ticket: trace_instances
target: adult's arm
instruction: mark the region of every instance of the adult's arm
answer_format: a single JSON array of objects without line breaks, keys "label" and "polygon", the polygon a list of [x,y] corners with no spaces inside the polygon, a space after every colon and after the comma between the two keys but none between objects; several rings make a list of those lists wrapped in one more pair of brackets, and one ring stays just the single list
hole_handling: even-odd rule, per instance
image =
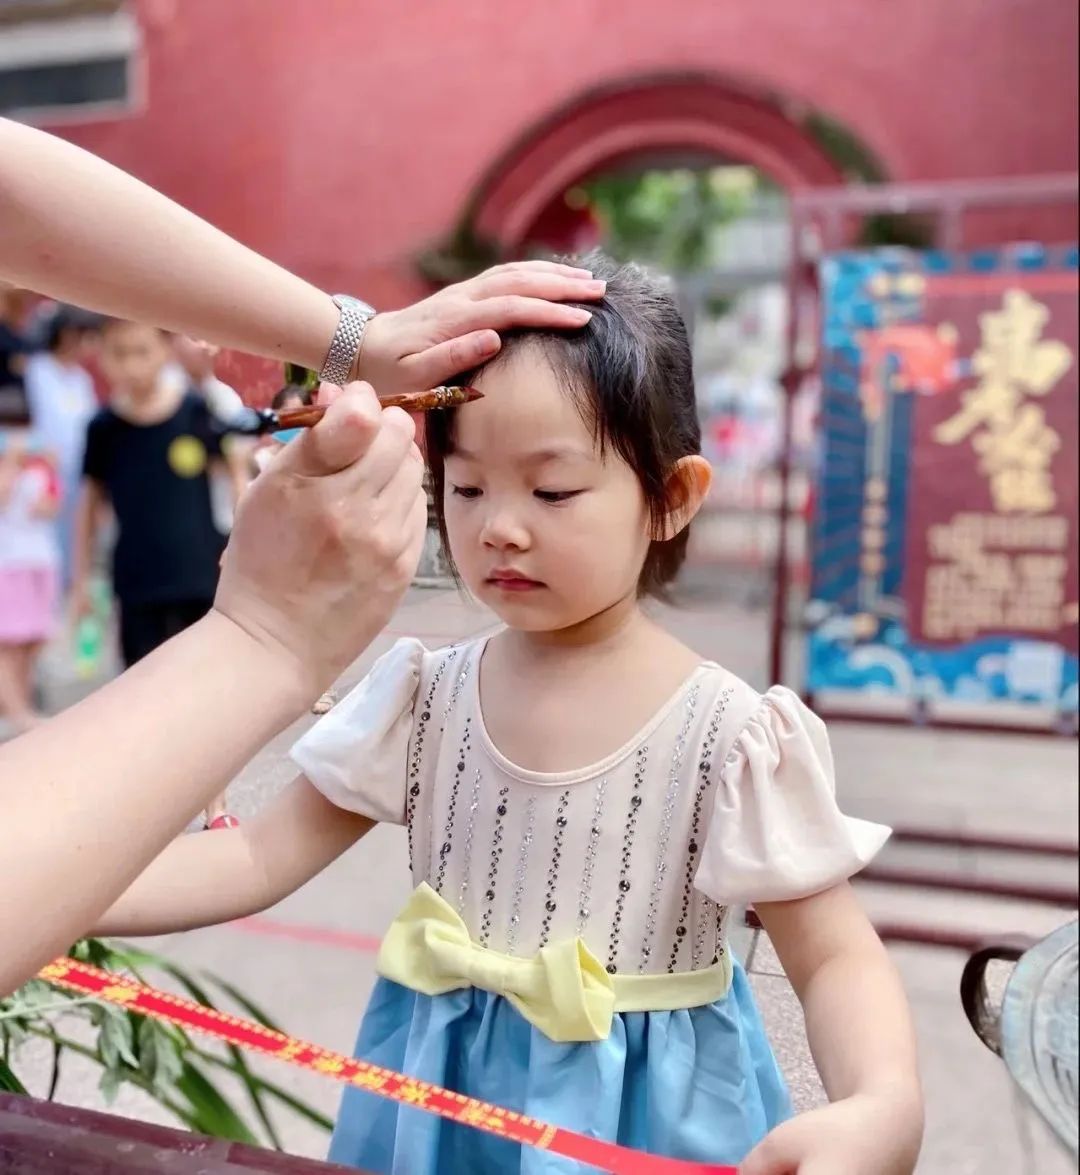
[{"label": "adult's arm", "polygon": [[409,416],[395,409],[380,412],[371,388],[355,387],[338,397],[321,423],[288,446],[253,485],[239,506],[214,608],[207,617],[105,687],[41,727],[0,747],[0,810],[3,814],[3,850],[0,854],[0,995],[16,986],[86,930],[265,742],[304,711],[385,625],[415,571],[427,521],[421,462]]},{"label": "adult's arm", "polygon": [[[143,321],[262,356],[321,369],[339,315],[328,295],[239,243],[128,174],[85,151],[37,129],[0,119],[0,279],[107,314]],[[357,374],[385,394],[434,386],[490,357],[500,347],[496,332],[519,324],[571,329],[587,320],[588,312],[555,303],[595,299],[603,291],[584,271],[542,262],[498,267],[402,310],[381,314],[368,325]]]}]

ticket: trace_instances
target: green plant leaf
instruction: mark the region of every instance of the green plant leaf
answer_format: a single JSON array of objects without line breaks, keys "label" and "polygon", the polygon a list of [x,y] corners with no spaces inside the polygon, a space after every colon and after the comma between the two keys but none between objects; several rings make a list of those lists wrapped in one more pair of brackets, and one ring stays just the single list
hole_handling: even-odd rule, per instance
[{"label": "green plant leaf", "polygon": [[78,941],[71,949],[69,953],[71,957],[98,967],[108,969],[111,951],[107,943],[99,939],[89,938]]},{"label": "green plant leaf", "polygon": [[248,1016],[270,1030],[279,1032],[283,1031],[278,1024],[258,1005],[251,1000],[230,983],[215,976],[211,981],[244,1010]]},{"label": "green plant leaf", "polygon": [[176,1090],[187,1100],[193,1128],[203,1133],[259,1146],[259,1141],[229,1101],[211,1081],[190,1061],[184,1061],[182,1073],[176,1082]]},{"label": "green plant leaf", "polygon": [[52,1051],[50,1079],[46,1095],[46,1100],[50,1101],[54,1100],[61,1074],[63,1051],[63,1044],[54,1034],[52,1040]]},{"label": "green plant leaf", "polygon": [[[260,1079],[252,1071],[242,1050],[233,1045],[226,1045],[229,1061],[226,1066],[243,1082],[249,1100],[272,1146],[281,1152],[284,1148],[267,1108],[263,1103]],[[162,968],[180,983],[196,1001],[208,1008],[216,1008],[207,991],[186,972],[171,963],[165,962]],[[262,1016],[248,1000],[224,981],[213,978],[215,984],[233,996],[241,1006],[258,1016]],[[210,1055],[199,1049],[196,1054],[204,1057]]]},{"label": "green plant leaf", "polygon": [[110,1069],[119,1069],[123,1063],[137,1069],[140,1064],[133,1051],[134,1041],[134,1027],[128,1014],[118,1009],[109,1008],[102,1023],[98,1039],[98,1046],[103,1064]]},{"label": "green plant leaf", "polygon": [[4,1060],[0,1058],[0,1091],[24,1095],[29,1093],[14,1072]]},{"label": "green plant leaf", "polygon": [[332,1131],[334,1126],[333,1119],[305,1103],[280,1086],[260,1078],[256,1078],[263,1093],[267,1096],[275,1099],[299,1115],[328,1133]]},{"label": "green plant leaf", "polygon": [[14,1002],[18,1008],[31,1012],[42,1006],[55,1004],[57,999],[57,992],[42,980],[32,979],[25,984],[15,993]]},{"label": "green plant leaf", "polygon": [[17,1048],[27,1037],[27,1019],[20,1017],[12,1017],[3,1021],[4,1056],[8,1058],[11,1048]]},{"label": "green plant leaf", "polygon": [[125,1079],[123,1071],[111,1068],[104,1068],[99,1083],[99,1089],[106,1104],[111,1106],[115,1099],[119,1090]]},{"label": "green plant leaf", "polygon": [[[276,1100],[314,1124],[329,1132],[333,1130],[333,1120],[307,1104],[280,1086],[254,1073],[253,1080],[263,1095]],[[225,1059],[199,1050],[197,1054],[202,1063],[226,1070],[233,1071],[230,1062]]]},{"label": "green plant leaf", "polygon": [[[331,1120],[284,1089],[256,1074],[241,1049],[226,1044],[224,1056],[201,1048],[189,1034],[174,1024],[90,1003],[77,1009],[85,1018],[109,1033],[107,1045],[101,1040],[93,1050],[61,1037],[62,1047],[103,1063],[102,1046],[119,1080],[126,1079],[147,1092],[189,1128],[212,1135],[258,1142],[247,1123],[203,1071],[203,1067],[227,1072],[243,1083],[245,1093],[272,1146],[283,1149],[266,1103],[271,1099],[326,1131],[333,1129]],[[122,942],[88,939],[73,946],[72,954],[111,971],[126,971],[145,984],[144,972],[160,971],[175,980],[191,997],[206,1007],[216,1008],[206,985],[165,957]],[[222,992],[252,1018],[270,1029],[280,1031],[265,1011],[228,982],[209,974],[205,981]],[[103,1028],[115,1014],[125,1016],[133,1031],[134,1061],[124,1056],[116,1027]],[[52,1029],[33,1025],[32,1034],[55,1040]]]},{"label": "green plant leaf", "polygon": [[183,1071],[183,1064],[178,1043],[173,1036],[154,1020],[143,1017],[138,1029],[138,1067],[150,1083],[155,1093],[162,1094],[171,1091]]},{"label": "green plant leaf", "polygon": [[295,384],[308,389],[315,389],[319,383],[318,372],[287,361],[284,365],[284,375],[286,384]]}]

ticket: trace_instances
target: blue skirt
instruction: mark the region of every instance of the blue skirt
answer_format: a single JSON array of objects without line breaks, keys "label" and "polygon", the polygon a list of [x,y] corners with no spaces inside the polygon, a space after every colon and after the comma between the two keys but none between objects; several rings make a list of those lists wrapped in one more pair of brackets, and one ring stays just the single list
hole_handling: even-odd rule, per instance
[{"label": "blue skirt", "polygon": [[[555,1043],[532,1026],[503,997],[473,988],[431,997],[379,978],[361,1026],[355,1054],[359,1058],[562,1127],[652,1153],[691,1160],[737,1165],[767,1132],[791,1114],[789,1098],[741,966],[735,963],[731,990],[718,1002],[686,1010],[615,1014],[610,1037],[599,1043]],[[328,1158],[379,1175],[585,1175],[595,1169],[549,1153],[520,1145],[350,1087],[344,1095]]]}]

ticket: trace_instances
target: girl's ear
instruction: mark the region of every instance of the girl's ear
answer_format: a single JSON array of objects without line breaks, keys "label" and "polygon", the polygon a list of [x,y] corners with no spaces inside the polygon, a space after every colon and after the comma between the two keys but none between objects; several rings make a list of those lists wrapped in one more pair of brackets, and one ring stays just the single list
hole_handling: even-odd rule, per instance
[{"label": "girl's ear", "polygon": [[656,537],[660,541],[670,541],[688,526],[700,509],[708,494],[712,483],[712,469],[708,461],[700,455],[692,455],[681,458],[669,475],[666,486],[668,506],[661,534]]}]

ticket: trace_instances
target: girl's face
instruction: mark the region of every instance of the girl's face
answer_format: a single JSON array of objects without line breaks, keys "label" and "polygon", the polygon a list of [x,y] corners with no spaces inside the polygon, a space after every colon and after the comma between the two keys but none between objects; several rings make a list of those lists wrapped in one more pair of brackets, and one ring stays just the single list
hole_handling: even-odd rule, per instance
[{"label": "girl's face", "polygon": [[452,555],[468,588],[511,628],[539,632],[563,629],[580,624],[624,601],[633,601],[650,540],[648,507],[634,471],[610,448],[602,459],[590,430],[539,350],[524,348],[479,375],[475,382],[486,397],[457,413],[454,450],[445,460],[445,517]]}]

